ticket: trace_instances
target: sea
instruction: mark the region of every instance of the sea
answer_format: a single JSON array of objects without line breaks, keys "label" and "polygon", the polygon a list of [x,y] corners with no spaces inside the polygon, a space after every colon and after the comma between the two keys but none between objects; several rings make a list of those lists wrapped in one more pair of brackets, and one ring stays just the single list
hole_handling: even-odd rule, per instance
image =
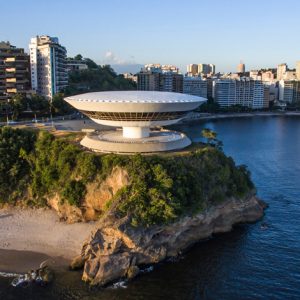
[{"label": "sea", "polygon": [[193,124],[181,125],[177,128],[188,134],[193,141],[200,141],[202,128],[209,128],[217,132],[219,139],[223,141],[225,153],[233,158],[237,164],[246,164],[251,172],[258,194],[269,206],[263,219],[254,224],[244,224],[236,226],[231,232],[218,235],[197,244],[175,261],[167,261],[147,269],[132,282],[119,282],[104,289],[90,288],[80,280],[81,273],[65,270],[57,271],[54,283],[46,287],[31,286],[26,288],[15,288],[10,285],[12,278],[0,276],[0,299],[46,299],[158,299],[229,299],[300,299],[300,117],[286,116],[267,117],[257,116],[200,122]]}]

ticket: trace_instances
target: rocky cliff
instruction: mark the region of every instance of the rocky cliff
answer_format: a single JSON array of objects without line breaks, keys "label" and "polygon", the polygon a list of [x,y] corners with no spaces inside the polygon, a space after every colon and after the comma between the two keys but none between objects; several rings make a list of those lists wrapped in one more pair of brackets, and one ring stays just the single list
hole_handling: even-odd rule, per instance
[{"label": "rocky cliff", "polygon": [[50,197],[47,198],[47,202],[50,207],[56,211],[61,219],[70,223],[74,223],[82,221],[92,221],[98,220],[100,216],[106,208],[106,204],[112,199],[119,189],[129,184],[129,177],[127,172],[124,168],[116,167],[112,169],[112,170],[110,175],[103,181],[97,179],[91,182],[86,185],[86,193],[83,199],[80,207],[75,206],[63,201],[58,193],[56,193]]},{"label": "rocky cliff", "polygon": [[218,205],[212,206],[203,212],[193,216],[186,216],[181,218],[176,222],[167,225],[143,227],[134,227],[130,225],[129,217],[117,218],[113,213],[109,213],[101,219],[97,228],[83,246],[81,255],[73,260],[71,266],[73,269],[83,267],[84,269],[82,279],[92,285],[98,285],[103,286],[116,279],[124,277],[131,278],[138,274],[140,266],[144,265],[157,263],[169,257],[175,257],[190,246],[202,239],[209,238],[212,234],[230,231],[233,225],[239,223],[252,222],[256,221],[262,217],[264,213],[265,204],[254,195],[251,195],[242,200],[231,198]]},{"label": "rocky cliff", "polygon": [[60,218],[70,223],[81,221],[98,220],[97,228],[83,247],[81,255],[74,260],[72,267],[84,267],[83,279],[94,285],[103,285],[120,277],[134,277],[138,272],[139,266],[158,262],[168,257],[173,257],[194,243],[215,233],[229,231],[234,223],[254,221],[263,216],[263,204],[250,192],[255,190],[249,171],[245,165],[236,165],[233,159],[224,155],[220,144],[195,143],[187,150],[157,155],[137,155],[96,154],[84,151],[77,145],[74,137],[55,137],[49,133],[41,131],[35,133],[24,130],[15,130],[5,127],[0,133],[0,139],[4,145],[0,163],[5,175],[0,178],[0,204],[43,207],[49,205],[59,213]]}]

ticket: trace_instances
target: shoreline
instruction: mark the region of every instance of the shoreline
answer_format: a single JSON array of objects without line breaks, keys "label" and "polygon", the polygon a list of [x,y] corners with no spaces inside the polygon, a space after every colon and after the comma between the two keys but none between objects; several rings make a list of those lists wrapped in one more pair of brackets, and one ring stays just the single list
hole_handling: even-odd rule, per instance
[{"label": "shoreline", "polygon": [[51,266],[60,267],[66,267],[68,261],[60,258],[57,259],[53,257],[53,258],[43,253],[21,250],[23,251],[17,250],[8,250],[0,249],[0,277],[10,277],[9,274],[22,274],[27,272],[32,269],[38,269],[41,263],[47,260]]},{"label": "shoreline", "polygon": [[300,110],[299,112],[293,111],[289,111],[291,112],[255,112],[233,113],[202,113],[194,112],[186,117],[176,124],[186,124],[199,121],[206,121],[224,119],[234,118],[253,117],[267,117],[288,116],[293,116],[300,117]]},{"label": "shoreline", "polygon": [[73,257],[80,254],[83,242],[88,238],[95,225],[96,222],[68,224],[60,221],[58,215],[50,209],[41,208],[37,209],[28,208],[24,209],[16,208],[10,208],[6,209],[0,209],[0,272],[21,272],[28,271],[28,269],[38,267],[42,261],[49,259],[55,267],[67,267]]}]

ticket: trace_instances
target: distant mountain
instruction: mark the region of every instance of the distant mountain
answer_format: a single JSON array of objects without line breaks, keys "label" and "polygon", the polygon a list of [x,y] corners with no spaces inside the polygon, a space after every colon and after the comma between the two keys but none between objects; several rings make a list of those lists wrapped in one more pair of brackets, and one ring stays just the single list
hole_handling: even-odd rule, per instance
[{"label": "distant mountain", "polygon": [[144,66],[145,65],[139,64],[112,64],[111,67],[119,74],[126,73],[130,73],[134,74],[140,71]]}]

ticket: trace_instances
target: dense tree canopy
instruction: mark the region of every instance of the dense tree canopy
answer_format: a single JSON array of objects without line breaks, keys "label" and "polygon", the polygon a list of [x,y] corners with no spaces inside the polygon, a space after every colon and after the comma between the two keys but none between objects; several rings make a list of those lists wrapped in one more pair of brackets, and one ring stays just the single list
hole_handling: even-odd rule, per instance
[{"label": "dense tree canopy", "polygon": [[29,164],[22,155],[22,153],[30,152],[33,150],[35,139],[36,138],[34,133],[30,131],[25,131],[17,129],[15,130],[9,127],[2,127],[0,130],[0,202],[5,202],[17,199],[18,197],[22,197],[23,192],[26,191],[27,180],[29,180],[30,168]]},{"label": "dense tree canopy", "polygon": [[0,201],[5,202],[15,200],[29,201],[38,205],[44,205],[46,196],[59,193],[62,201],[66,201],[70,204],[81,207],[86,191],[86,184],[96,180],[99,184],[110,174],[113,168],[117,166],[127,170],[130,180],[129,185],[121,189],[107,205],[107,209],[113,208],[119,217],[127,215],[132,219],[131,223],[135,226],[141,224],[148,225],[172,222],[184,214],[192,214],[203,210],[215,203],[219,203],[229,197],[235,197],[241,199],[253,188],[249,173],[245,166],[236,166],[233,160],[225,156],[223,152],[209,145],[198,146],[196,151],[190,152],[184,155],[158,156],[143,156],[139,155],[127,156],[108,154],[98,155],[82,151],[79,147],[65,139],[55,137],[49,133],[41,131],[36,134],[25,130],[14,130],[10,128],[2,128],[0,132]]},{"label": "dense tree canopy", "polygon": [[[80,93],[97,91],[118,90],[131,90],[136,89],[136,84],[132,81],[123,77],[123,75],[117,75],[110,65],[106,65],[100,66],[95,63],[90,59],[86,58],[82,60],[82,61],[88,65],[88,69],[84,70],[79,70],[73,71],[69,73],[69,84],[65,92],[66,95],[70,95]],[[74,59],[82,57],[79,53]]]}]

